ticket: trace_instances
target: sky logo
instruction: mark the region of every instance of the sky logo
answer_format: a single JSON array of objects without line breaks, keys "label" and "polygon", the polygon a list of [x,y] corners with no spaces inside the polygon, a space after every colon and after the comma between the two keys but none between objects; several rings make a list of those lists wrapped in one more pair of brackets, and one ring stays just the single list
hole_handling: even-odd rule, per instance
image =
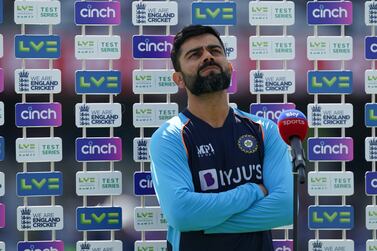
[{"label": "sky logo", "polygon": [[96,2],[92,1],[82,2],[77,1],[79,2],[75,2],[75,24],[82,25],[119,25],[121,21],[121,11],[120,2],[116,1],[112,2]]},{"label": "sky logo", "polygon": [[192,2],[192,24],[211,25],[236,25],[237,23],[236,2]]},{"label": "sky logo", "polygon": [[371,36],[369,37],[365,37],[365,58],[370,60],[374,60],[377,59],[377,37]]},{"label": "sky logo", "polygon": [[353,20],[352,2],[348,1],[341,2],[329,1],[322,1],[318,2],[307,2],[307,10],[308,24],[311,25],[351,25]]},{"label": "sky logo", "polygon": [[118,161],[122,160],[122,142],[120,138],[116,137],[112,138],[76,138],[76,160],[79,161]]},{"label": "sky logo", "polygon": [[135,172],[134,175],[134,194],[138,196],[153,195],[155,195],[155,192],[152,179],[151,172]]},{"label": "sky logo", "polygon": [[351,206],[309,206],[308,211],[308,225],[311,230],[320,229],[340,229],[338,230],[352,229],[354,225],[354,208]]},{"label": "sky logo", "polygon": [[5,142],[4,137],[0,136],[0,161],[3,161],[5,157]]},{"label": "sky logo", "polygon": [[353,76],[352,71],[309,71],[308,74],[308,86],[307,84],[309,94],[351,94],[352,90]]},{"label": "sky logo", "polygon": [[62,241],[32,241],[30,242],[18,242],[17,249],[17,251],[64,251],[64,242]]},{"label": "sky logo", "polygon": [[308,138],[308,159],[311,161],[353,161],[353,138],[345,137],[347,138]]},{"label": "sky logo", "polygon": [[251,104],[250,107],[250,113],[260,117],[266,118],[271,120],[276,123],[277,123],[279,117],[281,113],[287,110],[295,109],[295,104],[291,103],[285,103],[287,104],[281,103],[266,103],[262,104]]},{"label": "sky logo", "polygon": [[173,47],[174,36],[153,35],[149,36],[143,35],[134,35],[133,38],[133,57],[136,59],[143,58],[147,58],[151,59],[156,58],[156,59],[161,58],[170,58],[170,53]]},{"label": "sky logo", "polygon": [[75,85],[76,93],[79,94],[119,94],[121,91],[121,75],[120,71],[111,70],[113,71],[76,71]]},{"label": "sky logo", "polygon": [[120,230],[122,226],[122,212],[121,207],[78,207],[76,211],[76,226],[78,231],[105,230],[103,231],[114,230]]},{"label": "sky logo", "polygon": [[60,58],[60,37],[55,35],[16,35],[15,38],[15,57],[18,58],[53,59]]},{"label": "sky logo", "polygon": [[377,172],[366,172],[365,179],[365,190],[367,195],[376,195],[377,193]]},{"label": "sky logo", "polygon": [[58,127],[62,125],[62,119],[61,104],[56,102],[54,103],[17,103],[15,108],[16,118],[16,126],[19,127]]},{"label": "sky logo", "polygon": [[365,104],[365,126],[368,127],[372,127],[377,126],[377,104],[372,103],[369,103]]},{"label": "sky logo", "polygon": [[59,196],[63,194],[63,177],[61,172],[35,172],[31,173],[18,173],[16,178],[17,182],[17,195],[20,196]]}]

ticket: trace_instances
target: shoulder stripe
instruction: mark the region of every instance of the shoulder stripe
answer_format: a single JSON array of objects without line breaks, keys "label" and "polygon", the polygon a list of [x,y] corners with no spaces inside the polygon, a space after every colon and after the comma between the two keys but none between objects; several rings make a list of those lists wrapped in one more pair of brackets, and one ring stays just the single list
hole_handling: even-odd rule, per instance
[{"label": "shoulder stripe", "polygon": [[184,139],[183,135],[184,129],[190,121],[190,120],[189,118],[183,126],[182,125],[181,132],[181,137],[182,143],[185,149],[187,157],[189,156],[188,150],[185,142]]}]

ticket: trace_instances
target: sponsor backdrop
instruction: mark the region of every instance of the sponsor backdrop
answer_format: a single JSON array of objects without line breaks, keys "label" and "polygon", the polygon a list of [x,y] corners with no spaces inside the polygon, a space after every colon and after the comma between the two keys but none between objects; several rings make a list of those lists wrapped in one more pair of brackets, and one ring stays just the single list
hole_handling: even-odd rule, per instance
[{"label": "sponsor backdrop", "polygon": [[[188,23],[215,25],[225,43],[226,55],[233,65],[231,85],[228,91],[231,105],[277,122],[282,111],[296,107],[307,112],[311,134],[305,143],[309,164],[307,182],[301,195],[300,213],[302,250],[369,250],[377,250],[377,173],[376,169],[377,151],[377,106],[375,96],[377,92],[377,38],[375,28],[377,24],[377,1],[227,1],[130,1],[110,0],[92,1],[22,0],[8,1],[0,0],[0,21],[2,29],[0,36],[0,93],[5,95],[0,102],[0,158],[5,168],[0,173],[0,251],[9,250],[108,251],[133,250],[166,251],[166,219],[157,202],[149,168],[150,162],[149,152],[150,138],[154,130],[186,106],[185,93],[180,92],[170,76],[174,71],[170,62],[170,52],[175,33]],[[293,251],[291,225],[273,231],[275,251]]]}]

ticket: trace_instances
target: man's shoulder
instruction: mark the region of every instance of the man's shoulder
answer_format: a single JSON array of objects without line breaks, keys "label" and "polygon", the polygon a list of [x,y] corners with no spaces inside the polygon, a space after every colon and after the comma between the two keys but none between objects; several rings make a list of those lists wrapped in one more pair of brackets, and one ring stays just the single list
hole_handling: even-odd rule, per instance
[{"label": "man's shoulder", "polygon": [[187,122],[189,120],[184,114],[180,113],[178,115],[173,117],[165,122],[154,132],[152,136],[152,140],[154,139],[166,137],[181,137],[181,132],[184,126]]}]

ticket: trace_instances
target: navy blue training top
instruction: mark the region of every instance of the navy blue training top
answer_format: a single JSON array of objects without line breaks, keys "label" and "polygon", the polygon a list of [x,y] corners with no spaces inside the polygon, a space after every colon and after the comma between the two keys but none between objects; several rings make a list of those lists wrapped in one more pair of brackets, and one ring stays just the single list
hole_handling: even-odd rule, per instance
[{"label": "navy blue training top", "polygon": [[[168,221],[168,250],[179,251],[273,251],[270,228],[292,223],[292,179],[290,170],[291,164],[285,143],[281,140],[274,123],[237,110],[230,109],[223,126],[215,129],[186,110],[167,122],[154,133],[151,144],[152,174],[155,189],[162,209]],[[265,197],[257,184],[264,183],[270,194]]]}]

